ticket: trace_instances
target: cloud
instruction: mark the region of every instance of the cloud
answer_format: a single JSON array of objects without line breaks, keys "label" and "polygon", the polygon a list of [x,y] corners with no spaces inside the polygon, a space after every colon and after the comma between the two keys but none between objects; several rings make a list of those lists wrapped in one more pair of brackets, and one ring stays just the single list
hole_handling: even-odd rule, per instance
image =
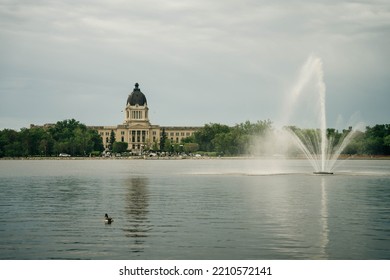
[{"label": "cloud", "polygon": [[[58,106],[53,101],[68,94],[77,104],[77,96],[87,96],[82,104],[69,108],[69,114],[80,116],[87,122],[114,124],[122,123],[122,115],[118,115],[135,82],[139,82],[148,99],[153,124],[199,125],[215,121],[232,124],[244,121],[268,118],[275,120],[280,118],[283,103],[296,80],[301,66],[310,54],[314,53],[323,59],[330,115],[351,114],[360,109],[371,122],[386,122],[386,112],[366,108],[369,101],[374,108],[389,101],[389,67],[385,61],[389,61],[390,5],[385,1],[262,1],[246,0],[209,1],[204,0],[190,1],[5,1],[0,3],[0,38],[3,43],[0,47],[0,97],[3,102],[0,118],[6,119],[20,105],[15,96],[34,96],[34,100],[41,100],[38,111],[51,120],[54,112],[46,107]],[[105,116],[89,108],[99,108],[103,95],[109,110]],[[376,95],[377,99],[368,100],[366,91]],[[26,118],[31,118],[37,113],[26,110]],[[185,123],[177,123],[178,119],[186,120]],[[115,104],[122,99],[123,104]]]}]

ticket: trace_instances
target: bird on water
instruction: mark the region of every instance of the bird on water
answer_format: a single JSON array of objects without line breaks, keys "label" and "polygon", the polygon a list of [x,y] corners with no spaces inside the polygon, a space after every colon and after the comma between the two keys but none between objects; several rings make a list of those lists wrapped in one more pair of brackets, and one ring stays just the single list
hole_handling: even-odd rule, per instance
[{"label": "bird on water", "polygon": [[110,224],[114,221],[114,219],[108,216],[107,212],[105,215],[105,223]]}]

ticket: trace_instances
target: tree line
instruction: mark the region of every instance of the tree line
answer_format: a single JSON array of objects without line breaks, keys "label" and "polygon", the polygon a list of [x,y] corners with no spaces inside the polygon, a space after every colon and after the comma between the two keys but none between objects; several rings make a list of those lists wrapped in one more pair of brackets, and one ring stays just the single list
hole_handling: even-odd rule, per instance
[{"label": "tree line", "polygon": [[[216,123],[210,123],[205,125],[191,136],[183,139],[181,143],[170,142],[163,130],[160,143],[155,143],[146,150],[173,153],[203,153],[211,155],[228,156],[251,155],[264,155],[278,153],[284,148],[280,141],[281,135],[273,128],[270,119],[253,123],[249,121],[232,126]],[[6,129],[0,131],[0,157],[54,156],[64,153],[74,156],[100,155],[104,150],[102,139],[98,132],[75,120],[71,119],[58,122],[49,127],[33,126],[29,128],[22,128],[19,132],[14,130]],[[382,155],[390,155],[390,124],[379,124],[371,127],[367,126],[365,131],[357,131],[343,151],[344,154]],[[327,137],[332,140],[334,145],[341,141],[350,132],[351,128],[342,131],[327,129]],[[113,131],[110,136],[109,150],[115,153],[126,151],[128,143],[115,141],[115,135]],[[292,131],[299,132],[300,137],[304,137],[315,140],[319,131],[315,129],[302,129],[295,127],[288,127]],[[299,153],[298,148],[293,148],[288,151],[291,155]]]},{"label": "tree line", "polygon": [[104,149],[102,140],[97,131],[87,128],[87,126],[73,119],[58,122],[52,126],[47,127],[33,126],[30,128],[23,128],[18,132],[14,130],[6,129],[0,131],[0,157],[16,157],[39,156],[57,156],[62,153],[74,156],[86,156],[92,154],[100,154]]},{"label": "tree line", "polygon": [[[270,120],[252,122],[247,121],[236,125],[232,127],[225,125],[216,123],[212,124],[207,124],[192,136],[183,140],[184,143],[194,143],[199,146],[199,151],[202,151],[219,155],[230,155],[234,156],[241,155],[272,155],[283,152],[292,155],[296,155],[301,152],[297,146],[293,146],[284,139],[282,134],[274,129]],[[378,124],[374,126],[366,126],[365,131],[352,131],[352,127],[341,131],[331,128],[327,128],[326,135],[329,143],[334,146],[338,145],[352,132],[351,137],[342,152],[343,154],[356,155],[390,155],[390,124]],[[285,128],[296,133],[299,137],[308,139],[313,143],[319,141],[319,129],[303,129],[295,127],[286,127]]]},{"label": "tree line", "polygon": [[390,155],[390,124],[378,124],[371,127],[367,126],[365,132],[358,131],[344,151],[344,153],[349,154],[356,154],[379,155]]},{"label": "tree line", "polygon": [[183,140],[186,143],[196,143],[198,146],[200,151],[208,153],[213,153],[222,156],[231,156],[247,154],[252,151],[257,139],[265,137],[272,129],[272,124],[270,120],[266,120],[253,123],[249,121],[244,122],[231,127],[223,124],[213,123],[207,124],[202,128],[196,132],[190,137]]}]

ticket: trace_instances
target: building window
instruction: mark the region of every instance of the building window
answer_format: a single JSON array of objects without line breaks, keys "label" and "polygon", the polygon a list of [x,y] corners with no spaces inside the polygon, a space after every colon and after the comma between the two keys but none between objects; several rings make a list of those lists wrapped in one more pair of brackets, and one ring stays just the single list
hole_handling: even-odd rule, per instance
[{"label": "building window", "polygon": [[131,118],[134,119],[142,119],[143,117],[143,112],[138,110],[136,111],[131,111]]},{"label": "building window", "polygon": [[121,142],[124,142],[124,137],[122,135],[121,140]]}]

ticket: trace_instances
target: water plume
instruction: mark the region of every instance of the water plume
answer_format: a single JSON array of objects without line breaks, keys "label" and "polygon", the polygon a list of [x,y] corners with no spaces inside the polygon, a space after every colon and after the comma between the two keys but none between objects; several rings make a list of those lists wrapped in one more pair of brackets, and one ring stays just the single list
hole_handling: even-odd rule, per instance
[{"label": "water plume", "polygon": [[331,173],[336,161],[342,152],[354,136],[356,131],[351,129],[345,133],[343,133],[343,137],[338,141],[331,135],[327,135],[326,108],[326,87],[324,81],[323,62],[318,56],[311,55],[303,66],[298,80],[291,93],[293,106],[309,83],[314,80],[315,90],[318,95],[319,107],[318,115],[319,125],[319,129],[312,130],[311,133],[297,129],[288,128],[287,130],[290,134],[294,142],[301,150],[312,165],[316,173]]}]

